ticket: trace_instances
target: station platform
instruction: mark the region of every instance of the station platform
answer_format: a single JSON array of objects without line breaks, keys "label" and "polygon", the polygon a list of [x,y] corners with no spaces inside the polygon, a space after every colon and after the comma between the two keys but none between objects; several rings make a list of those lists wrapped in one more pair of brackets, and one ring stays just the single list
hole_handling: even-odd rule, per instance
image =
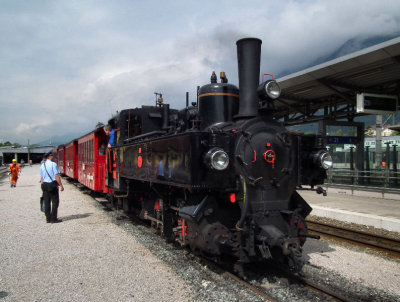
[{"label": "station platform", "polygon": [[310,191],[299,191],[300,195],[308,202],[313,209],[310,215],[333,219],[345,222],[363,225],[400,233],[400,194],[386,194],[383,196],[379,193],[367,191],[360,191],[336,188],[329,188],[327,191],[327,196]]}]

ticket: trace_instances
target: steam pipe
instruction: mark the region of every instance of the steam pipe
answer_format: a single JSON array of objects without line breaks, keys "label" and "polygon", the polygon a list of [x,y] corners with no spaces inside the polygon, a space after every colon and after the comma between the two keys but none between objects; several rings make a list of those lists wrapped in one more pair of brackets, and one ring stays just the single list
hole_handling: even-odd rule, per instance
[{"label": "steam pipe", "polygon": [[246,181],[241,176],[241,182],[243,186],[243,207],[240,219],[239,220],[236,224],[236,228],[238,231],[242,231],[243,229],[243,225],[248,213],[249,209],[249,201],[247,200],[247,196]]},{"label": "steam pipe", "polygon": [[237,41],[238,72],[239,76],[239,92],[240,96],[239,109],[239,113],[233,118],[238,119],[252,117],[256,116],[258,112],[258,103],[257,88],[259,84],[260,68],[261,40],[256,38],[245,38]]}]

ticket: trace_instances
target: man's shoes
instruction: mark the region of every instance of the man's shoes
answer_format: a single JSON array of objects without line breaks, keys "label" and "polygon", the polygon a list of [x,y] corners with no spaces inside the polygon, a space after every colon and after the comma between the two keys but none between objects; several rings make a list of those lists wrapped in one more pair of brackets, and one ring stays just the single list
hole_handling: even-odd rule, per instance
[{"label": "man's shoes", "polygon": [[56,219],[50,222],[55,223],[59,223],[63,221],[60,219]]}]

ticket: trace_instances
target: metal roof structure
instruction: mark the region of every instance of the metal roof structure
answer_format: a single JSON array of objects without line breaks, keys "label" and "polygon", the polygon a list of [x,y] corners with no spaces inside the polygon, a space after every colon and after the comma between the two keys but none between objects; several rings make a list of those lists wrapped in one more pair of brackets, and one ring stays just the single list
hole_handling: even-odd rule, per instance
[{"label": "metal roof structure", "polygon": [[348,118],[351,122],[355,116],[360,115],[356,111],[356,93],[371,93],[399,95],[400,91],[400,37],[396,38],[376,45],[295,73],[278,79],[282,92],[281,97],[275,101],[276,110],[275,117],[284,119],[285,124],[290,125],[313,122],[324,119],[333,119]]},{"label": "metal roof structure", "polygon": [[19,147],[8,146],[4,147],[0,147],[0,165],[6,163],[11,163],[12,159],[16,159],[21,164],[23,159],[27,163],[30,159],[34,163],[39,163],[42,159],[44,154],[50,151],[54,151],[56,147],[54,146],[49,146],[25,147]]},{"label": "metal roof structure", "polygon": [[18,154],[33,153],[42,154],[46,153],[55,149],[55,146],[47,146],[27,147],[18,147],[7,146],[3,147],[0,147],[0,155],[5,154],[3,153]]}]

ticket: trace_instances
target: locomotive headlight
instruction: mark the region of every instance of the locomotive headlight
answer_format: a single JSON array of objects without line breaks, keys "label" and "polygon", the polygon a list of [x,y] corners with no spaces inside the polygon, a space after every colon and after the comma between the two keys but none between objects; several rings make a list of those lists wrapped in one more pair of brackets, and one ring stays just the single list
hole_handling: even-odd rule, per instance
[{"label": "locomotive headlight", "polygon": [[272,99],[276,99],[280,96],[281,92],[280,86],[279,85],[276,81],[272,80],[268,80],[260,85],[257,90],[259,97],[263,99],[268,98]]},{"label": "locomotive headlight", "polygon": [[332,168],[333,164],[333,160],[329,152],[324,150],[322,150],[314,154],[314,163],[320,167],[327,170],[327,169]]},{"label": "locomotive headlight", "polygon": [[321,166],[325,169],[327,169],[332,168],[333,164],[333,160],[331,156],[328,152],[326,152],[322,154],[321,157],[320,162],[321,160]]},{"label": "locomotive headlight", "polygon": [[221,170],[225,170],[228,167],[229,163],[229,157],[227,153],[221,149],[217,148],[213,148],[207,152],[204,159],[205,163],[211,168],[221,171]]}]

